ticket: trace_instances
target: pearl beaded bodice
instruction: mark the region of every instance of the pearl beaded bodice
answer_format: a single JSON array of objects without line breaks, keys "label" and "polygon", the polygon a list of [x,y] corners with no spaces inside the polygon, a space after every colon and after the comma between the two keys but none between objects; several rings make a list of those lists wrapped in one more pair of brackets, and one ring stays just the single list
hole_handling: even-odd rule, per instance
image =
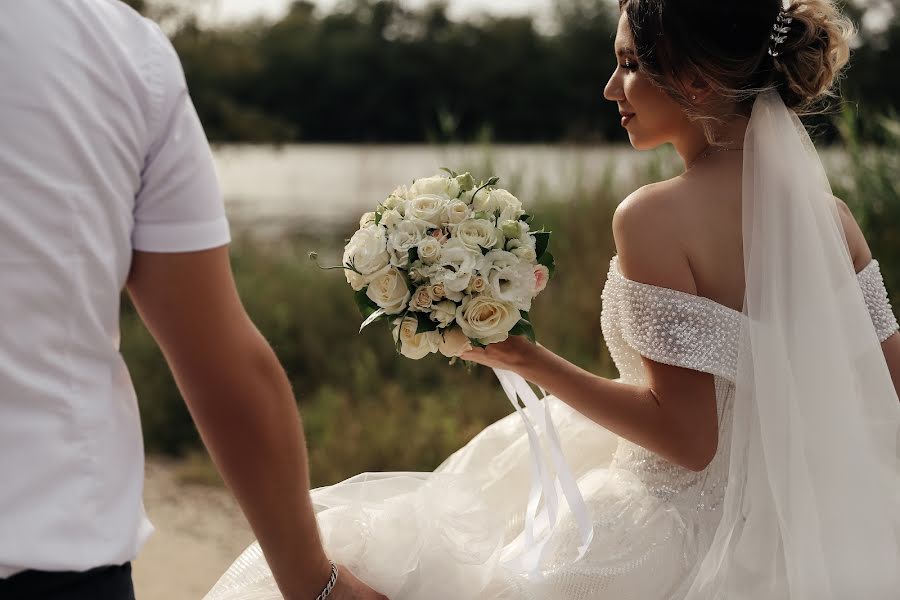
[{"label": "pearl beaded bodice", "polygon": [[[704,511],[717,509],[724,497],[731,434],[731,418],[741,327],[746,315],[705,297],[626,279],[618,269],[618,256],[611,258],[607,281],[602,293],[601,324],[605,340],[623,382],[638,385],[648,383],[641,356],[658,362],[705,372],[714,376],[719,422],[719,452],[707,468],[699,473],[683,468],[623,438],[620,439],[612,466],[630,471],[640,478],[653,496]],[[872,260],[857,276],[879,340],[884,341],[898,329],[898,323],[892,311],[877,260]]]}]

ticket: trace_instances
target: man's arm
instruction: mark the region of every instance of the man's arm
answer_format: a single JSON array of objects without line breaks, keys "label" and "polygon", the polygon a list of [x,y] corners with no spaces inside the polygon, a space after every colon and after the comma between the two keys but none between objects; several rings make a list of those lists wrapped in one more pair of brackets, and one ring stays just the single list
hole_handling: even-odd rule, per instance
[{"label": "man's arm", "polygon": [[[311,504],[305,441],[295,400],[288,380],[273,351],[246,314],[235,287],[226,246],[205,251],[186,253],[159,253],[135,252],[127,288],[140,314],[162,350],[206,446],[223,477],[241,505],[263,549],[274,576],[287,600],[315,599],[330,577],[330,564],[323,549]],[[338,580],[344,590],[335,590],[333,598],[382,598],[365,588],[348,573],[342,572]]]}]

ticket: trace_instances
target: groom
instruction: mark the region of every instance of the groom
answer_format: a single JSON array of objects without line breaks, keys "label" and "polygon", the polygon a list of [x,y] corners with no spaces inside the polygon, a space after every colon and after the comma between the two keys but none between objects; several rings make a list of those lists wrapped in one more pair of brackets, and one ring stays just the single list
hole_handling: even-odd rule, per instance
[{"label": "groom", "polygon": [[[4,600],[118,600],[134,598],[129,565],[152,531],[142,509],[143,452],[137,406],[129,375],[118,350],[119,293],[125,286],[163,351],[207,447],[251,523],[286,600],[313,600],[327,587],[333,569],[323,549],[311,505],[304,439],[290,385],[272,350],[246,315],[234,286],[228,255],[229,231],[208,145],[189,97],[179,61],[167,39],[157,27],[116,0],[33,0],[4,3],[0,29],[0,262],[0,597]],[[341,568],[330,600],[382,598]]]}]

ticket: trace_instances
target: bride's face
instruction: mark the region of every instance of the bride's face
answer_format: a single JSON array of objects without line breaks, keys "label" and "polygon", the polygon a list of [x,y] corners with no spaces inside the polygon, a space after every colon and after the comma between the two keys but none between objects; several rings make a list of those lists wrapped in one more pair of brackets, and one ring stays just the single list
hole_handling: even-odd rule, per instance
[{"label": "bride's face", "polygon": [[634,47],[631,30],[626,15],[623,11],[619,21],[615,42],[615,50],[618,64],[604,90],[604,98],[617,103],[622,119],[622,126],[626,128],[631,143],[637,150],[647,150],[673,141],[691,126],[680,106],[667,94],[653,83],[642,73]]}]

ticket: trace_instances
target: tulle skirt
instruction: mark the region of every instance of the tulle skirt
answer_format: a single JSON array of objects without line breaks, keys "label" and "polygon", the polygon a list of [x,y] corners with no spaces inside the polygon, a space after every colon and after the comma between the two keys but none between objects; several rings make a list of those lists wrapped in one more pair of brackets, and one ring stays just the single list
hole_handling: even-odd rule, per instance
[{"label": "tulle skirt", "polygon": [[[568,600],[648,600],[677,598],[698,557],[704,528],[691,511],[650,494],[639,478],[613,461],[619,438],[552,397],[551,410],[566,455],[591,514],[595,534],[586,554],[577,560],[578,531],[564,504],[541,564],[541,579],[510,571],[504,563],[523,530],[531,474],[528,440],[520,418],[514,413],[488,427],[431,473],[385,473],[360,475],[335,485],[314,490],[312,496],[328,556],[392,600],[499,600],[511,599]],[[241,555],[208,595],[205,600],[278,600],[282,598],[256,542]]]}]

